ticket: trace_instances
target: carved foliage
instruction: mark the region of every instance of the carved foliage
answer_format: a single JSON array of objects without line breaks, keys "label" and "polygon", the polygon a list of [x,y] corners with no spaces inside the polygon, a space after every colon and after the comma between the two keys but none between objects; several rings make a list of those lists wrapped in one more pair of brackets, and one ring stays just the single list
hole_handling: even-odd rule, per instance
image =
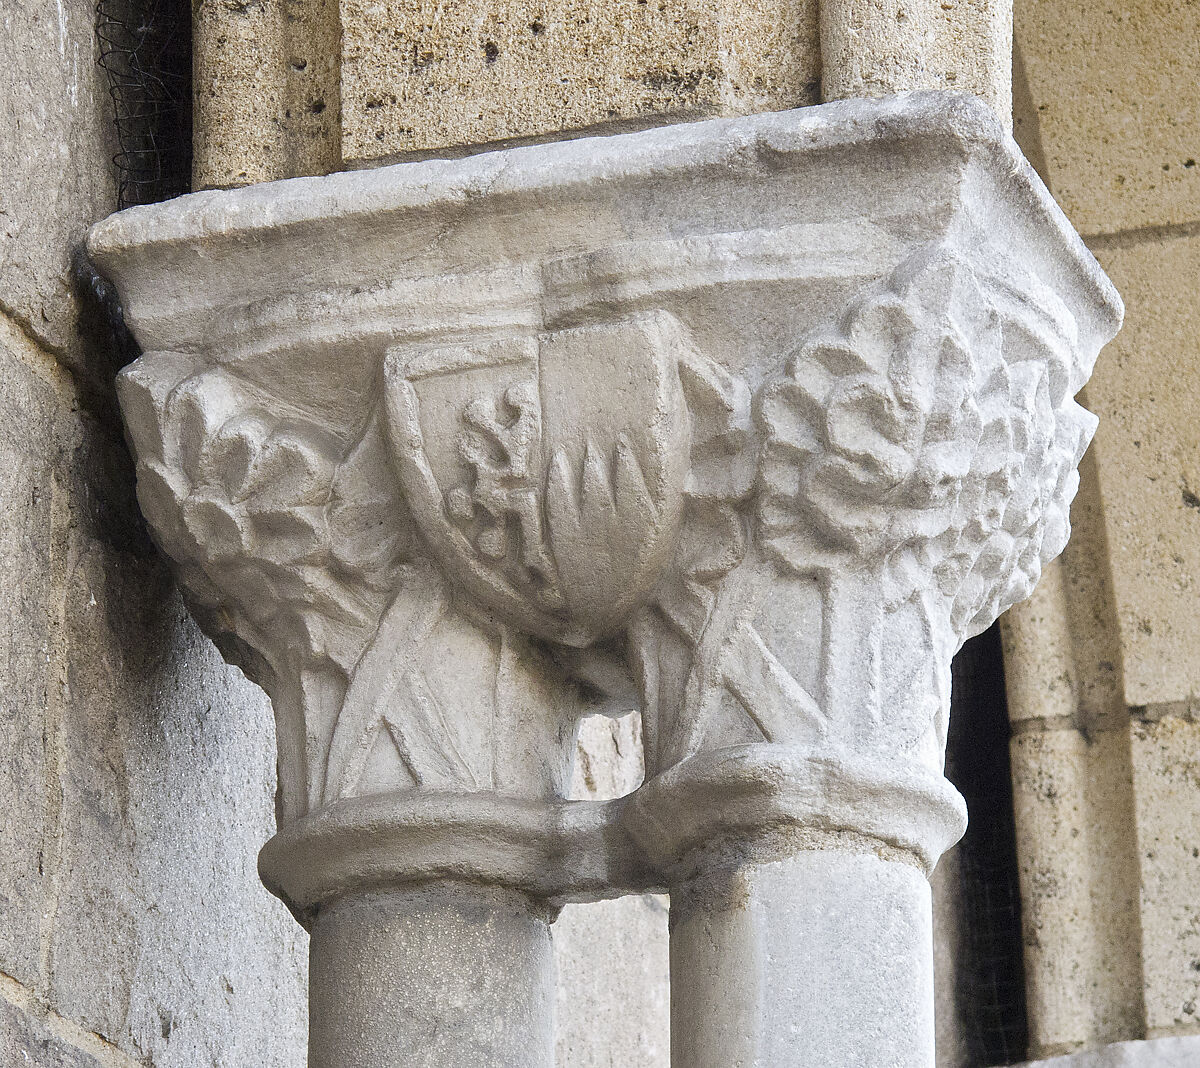
[{"label": "carved foliage", "polygon": [[1069,532],[1068,510],[1077,482],[1075,470],[1096,423],[1071,397],[1080,385],[1075,323],[1057,296],[1028,277],[1018,286],[976,271],[950,248],[938,247],[915,256],[843,314],[837,323],[807,339],[761,398],[757,416],[764,437],[758,518],[763,544],[785,566],[796,571],[855,569],[879,574],[885,604],[898,605],[920,590],[934,590],[950,603],[952,624],[959,641],[987,627],[1003,610],[1030,593],[1044,563],[1061,552]]},{"label": "carved foliage", "polygon": [[268,396],[227,369],[194,366],[190,358],[159,353],[146,356],[122,376],[125,417],[139,454],[139,496],[161,546],[176,562],[193,611],[227,654],[270,692],[277,714],[282,819],[292,819],[321,804],[360,794],[413,787],[487,790],[534,795],[559,790],[567,778],[566,745],[570,732],[560,676],[507,627],[459,607],[420,543],[398,491],[381,422],[372,413],[348,440],[293,412],[284,391]]},{"label": "carved foliage", "polygon": [[632,647],[646,696],[648,764],[661,769],[700,749],[763,739],[802,745],[848,744],[917,752],[933,768],[940,765],[949,695],[949,661],[957,646],[1031,591],[1043,564],[1061,551],[1068,535],[1068,509],[1077,484],[1076,468],[1095,423],[1072,399],[1082,375],[1074,322],[1058,297],[1031,277],[999,279],[976,269],[951,248],[937,245],[913,256],[825,327],[814,331],[754,400],[758,466],[754,498],[734,490],[718,514],[753,519],[754,547],[747,552],[744,535],[703,528],[710,549],[737,546],[710,582],[677,566],[632,629]]},{"label": "carved foliage", "polygon": [[328,659],[346,669],[352,666],[391,597],[398,567],[413,551],[413,531],[387,483],[364,476],[384,458],[378,429],[371,419],[355,443],[347,448],[316,423],[286,412],[284,407],[223,369],[190,370],[175,378],[180,362],[154,353],[123,374],[122,395],[127,423],[138,447],[140,498],[163,548],[175,559],[194,605],[209,614],[219,637],[248,643],[276,671],[299,649],[308,660]]},{"label": "carved foliage", "polygon": [[696,348],[676,318],[663,312],[482,343],[396,347],[384,361],[384,402],[354,434],[333,433],[229,371],[158,353],[126,373],[123,401],[139,454],[141,499],[208,627],[271,690],[281,717],[281,760],[292,812],[381,788],[495,790],[543,796],[564,786],[574,674],[615,678],[610,651],[624,634],[646,717],[647,765],[653,772],[702,749],[752,741],[922,746],[936,765],[954,648],[1031,590],[1043,564],[1063,548],[1077,464],[1094,422],[1071,398],[1082,382],[1074,321],[1056,296],[1033,278],[994,277],[941,244],[916,254],[801,345],[757,393]]}]

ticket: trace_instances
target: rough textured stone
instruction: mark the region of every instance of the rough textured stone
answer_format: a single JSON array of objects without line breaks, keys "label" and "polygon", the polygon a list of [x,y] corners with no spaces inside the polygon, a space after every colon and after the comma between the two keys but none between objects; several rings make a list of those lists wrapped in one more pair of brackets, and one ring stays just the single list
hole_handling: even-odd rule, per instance
[{"label": "rough textured stone", "polygon": [[1081,0],[1018,0],[1015,11],[1015,33],[1040,131],[1048,184],[1076,227],[1085,235],[1200,220],[1200,7],[1190,0],[1148,0],[1099,5]]},{"label": "rough textured stone", "polygon": [[[1108,5],[1018,0],[1015,80],[1018,140],[1129,301],[1128,326],[1097,366],[1084,401],[1101,419],[1073,517],[1077,529],[1057,589],[1048,588],[1035,611],[1017,610],[1005,636],[1010,705],[1022,729],[1069,728],[1064,739],[1017,738],[1013,763],[1030,826],[1019,830],[1025,914],[1036,918],[1037,945],[1026,954],[1031,1029],[1049,1054],[1099,1040],[1098,1024],[1110,1040],[1200,1032],[1194,1011],[1196,949],[1191,908],[1196,872],[1189,824],[1195,817],[1193,714],[1197,679],[1195,582],[1200,572],[1198,509],[1191,506],[1197,473],[1195,288],[1200,272],[1196,72],[1200,67],[1200,8],[1172,1]],[[1064,1060],[1062,1064],[1193,1063],[1198,1051],[1152,1043],[1130,1043]],[[1125,964],[1104,957],[1123,942]],[[1040,871],[1042,886],[1027,880]]]},{"label": "rough textured stone", "polygon": [[1046,571],[1033,596],[1007,613],[1001,623],[1005,655],[1005,681],[1009,716],[1016,729],[1072,728],[1086,731],[1124,727],[1128,719],[1122,674],[1122,649],[1109,567],[1096,567],[1096,561],[1110,558],[1094,448],[1090,450],[1080,465],[1080,489],[1071,510],[1073,535],[1063,556]]},{"label": "rough textured stone", "polygon": [[94,57],[94,0],[69,0],[48,4],[38,0],[6,0],[0,11],[0,169],[0,310],[15,317],[27,331],[77,370],[87,364],[88,339],[83,333],[77,290],[88,285],[87,270],[79,271],[80,248],[86,227],[112,210],[116,202],[111,160],[115,149],[107,90]]},{"label": "rough textured stone", "polygon": [[[1137,841],[1140,852],[1140,918],[1146,1033],[1149,1038],[1200,1031],[1200,906],[1194,890],[1200,881],[1200,723],[1168,715],[1157,721],[1134,723],[1132,734],[1133,793],[1136,801]],[[1200,1039],[1192,1054],[1200,1056]]]},{"label": "rough textured stone", "polygon": [[35,985],[40,974],[40,927],[47,889],[43,875],[43,853],[47,831],[48,790],[45,745],[53,691],[51,646],[56,640],[61,591],[53,573],[55,481],[61,396],[51,383],[34,371],[38,361],[53,378],[53,360],[35,348],[8,319],[0,319],[0,501],[7,519],[0,526],[0,582],[8,595],[0,626],[0,735],[5,741],[0,750],[0,886],[0,970],[26,984]]},{"label": "rough textured stone", "polygon": [[822,83],[826,99],[878,96],[904,91],[940,89],[973,92],[988,102],[1002,123],[1010,123],[1012,106],[1012,0],[902,0],[825,0],[821,6]]},{"label": "rough textured stone", "polygon": [[1136,1037],[1145,1033],[1141,984],[1128,978],[1142,973],[1142,947],[1137,926],[1128,920],[1140,907],[1138,848],[1136,837],[1128,715],[1122,690],[1120,637],[1109,569],[1095,563],[1109,558],[1094,452],[1081,464],[1081,489],[1071,512],[1075,533],[1062,558],[1046,572],[1033,597],[1009,612],[1002,623],[1009,716],[1016,736],[1011,745],[1015,813],[1025,949],[1026,1006],[1032,1055],[1049,1056],[1092,1044]]},{"label": "rough textured stone", "polygon": [[[484,1017],[511,1001],[514,1024],[540,1063],[550,1006],[523,994],[548,982],[541,938],[526,937],[538,904],[671,886],[674,1047],[681,1064],[875,1063],[927,1064],[933,1042],[928,870],[962,828],[963,802],[942,774],[952,652],[1032,589],[1042,565],[1062,551],[1078,462],[1094,423],[1072,400],[1120,319],[1120,300],[985,107],[965,95],[927,94],[702,123],[188,198],[116,217],[92,231],[92,255],[117,280],[145,355],[121,377],[122,404],[139,463],[139,497],[203,624],[273,697],[279,728],[282,827],[261,857],[264,878],[314,930],[314,1034],[323,1064],[354,1063],[356,1035],[370,1064],[406,1061],[436,1012],[425,1005],[405,1026],[381,1027],[362,1008],[379,995],[399,1022],[387,951],[366,934],[371,914],[420,943],[475,938],[457,905],[409,910],[412,882],[479,886],[526,902],[504,922],[486,908],[476,924],[505,931],[514,983],[488,994]],[[648,781],[623,801],[565,801],[576,722],[586,711],[642,709]],[[432,1063],[458,1064],[482,1023],[468,1015],[438,1040]],[[760,976],[722,1006],[730,978]],[[444,976],[455,990],[466,980],[459,963]],[[479,1039],[485,1064],[506,1055]]]},{"label": "rough textured stone", "polygon": [[1137,925],[1129,922],[1139,908],[1137,848],[1131,823],[1132,795],[1128,733],[1122,729],[1085,733],[1072,729],[1021,732],[1012,741],[1012,766],[1031,1052],[1042,1057],[1138,1035],[1142,1025],[1142,990],[1130,977],[1141,974],[1141,948]]},{"label": "rough textured stone", "polygon": [[450,12],[431,0],[343,0],[343,142],[346,161],[370,160],[397,153],[470,145],[630,121],[648,123],[786,108],[817,102],[820,64],[815,0],[754,0],[750,3],[710,0],[554,0],[533,5],[526,0],[461,2]]},{"label": "rough textured stone", "polygon": [[132,497],[132,468],[118,429],[89,413],[109,412],[113,353],[97,320],[93,271],[80,250],[84,229],[115,206],[112,155],[116,151],[107,86],[96,64],[94,0],[16,1],[0,5],[0,384],[0,505],[0,581],[6,597],[0,640],[0,991],[0,1027],[0,1064],[17,1068],[187,1068],[252,1064],[292,1068],[303,1059],[304,977],[302,939],[284,910],[258,885],[253,856],[271,830],[271,721],[262,696],[221,662],[188,619],[162,561],[151,547]]},{"label": "rough textured stone", "polygon": [[281,1068],[299,1063],[304,1051],[304,938],[284,909],[259,886],[255,866],[257,850],[273,831],[271,713],[262,695],[221,661],[188,617],[165,568],[140,525],[132,495],[131,469],[123,445],[85,418],[68,449],[70,464],[63,476],[72,500],[63,561],[65,670],[60,746],[61,827],[49,961],[49,994],[58,1011],[137,1057],[161,1066],[253,1064]]},{"label": "rough textured stone", "polygon": [[193,4],[194,112],[193,188],[229,187],[300,175],[328,173],[341,165],[341,152],[338,0],[258,0],[252,3],[232,3],[227,0],[198,0]]},{"label": "rough textured stone", "polygon": [[[225,665],[187,617],[161,560],[150,546],[132,497],[132,469],[121,440],[80,410],[71,383],[52,358],[4,319],[2,392],[6,427],[0,498],[14,521],[3,526],[6,589],[13,591],[3,635],[5,746],[0,927],[0,970],[36,992],[64,1019],[155,1066],[295,1065],[304,1055],[304,977],[302,937],[285,911],[258,885],[254,854],[272,830],[271,715],[263,696]],[[29,1057],[43,1048],[30,1038]]]},{"label": "rough textured stone", "polygon": [[316,1068],[400,1068],[407,1065],[554,1068],[553,1004],[555,995],[549,912],[514,890],[450,883],[343,898],[320,909],[312,934],[310,1063]]},{"label": "rough textured stone", "polygon": [[0,999],[0,1062],[8,1068],[110,1068],[95,1057],[54,1034],[32,1015]]},{"label": "rough textured stone", "polygon": [[1113,587],[1119,617],[1125,700],[1130,706],[1188,701],[1195,697],[1200,676],[1200,595],[1200,436],[1196,432],[1195,414],[1200,408],[1200,383],[1194,371],[1200,359],[1200,338],[1195,325],[1197,281],[1200,277],[1200,234],[1099,243],[1095,251],[1129,299],[1131,310],[1124,332],[1099,363],[1087,393],[1087,403],[1102,419],[1095,446],[1109,547]]}]

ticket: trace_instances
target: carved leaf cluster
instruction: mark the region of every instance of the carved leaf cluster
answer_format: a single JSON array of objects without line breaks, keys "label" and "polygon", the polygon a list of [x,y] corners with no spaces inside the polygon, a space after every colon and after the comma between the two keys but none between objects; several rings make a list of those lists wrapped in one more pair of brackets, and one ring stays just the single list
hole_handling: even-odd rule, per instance
[{"label": "carved leaf cluster", "polygon": [[1043,564],[1061,551],[1069,532],[1067,511],[1078,481],[1075,469],[1094,427],[1094,419],[1074,403],[1076,326],[1056,296],[1029,280],[1019,289],[978,273],[954,251],[939,246],[914,256],[847,310],[835,324],[807,338],[758,400],[757,417],[762,435],[758,519],[763,544],[784,564],[797,572],[865,566],[879,572],[885,602],[897,605],[918,590],[934,588],[950,603],[952,624],[960,640],[988,626],[1001,611],[1030,593]]},{"label": "carved leaf cluster", "polygon": [[236,659],[257,675],[263,660],[276,671],[291,657],[308,663],[329,660],[349,672],[374,631],[394,588],[396,568],[410,550],[413,536],[388,484],[354,475],[355,469],[385,461],[378,431],[371,428],[349,449],[309,420],[283,413],[225,370],[210,370],[187,376],[162,397],[157,418],[158,449],[140,449],[139,494],[163,549],[178,563],[182,582],[195,609]]}]

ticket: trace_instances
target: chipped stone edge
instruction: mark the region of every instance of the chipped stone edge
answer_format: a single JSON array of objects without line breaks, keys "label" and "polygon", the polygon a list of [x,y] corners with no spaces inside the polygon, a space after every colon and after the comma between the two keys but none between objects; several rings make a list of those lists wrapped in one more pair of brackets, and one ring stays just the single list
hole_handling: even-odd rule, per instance
[{"label": "chipped stone edge", "polygon": [[[370,219],[372,236],[401,233],[412,225],[411,215],[505,196],[544,206],[547,197],[566,197],[593,184],[696,177],[709,170],[751,172],[769,159],[802,159],[816,152],[842,148],[862,149],[911,143],[942,144],[966,160],[977,158],[997,181],[1012,188],[1069,255],[1102,314],[1098,332],[1115,333],[1123,316],[1122,300],[1086,246],[987,105],[969,93],[918,92],[873,99],[846,100],[788,111],[702,121],[604,137],[588,137],[482,153],[463,159],[436,159],[262,184],[240,189],[194,193],[166,203],[125,209],[94,226],[87,237],[88,253],[124,293],[144,294],[127,312],[134,322],[206,308],[213,296],[204,292],[203,276],[226,262],[226,253],[295,239],[303,231],[302,244]],[[191,278],[200,275],[200,285],[181,292],[144,283],[171,261],[187,262]]]}]

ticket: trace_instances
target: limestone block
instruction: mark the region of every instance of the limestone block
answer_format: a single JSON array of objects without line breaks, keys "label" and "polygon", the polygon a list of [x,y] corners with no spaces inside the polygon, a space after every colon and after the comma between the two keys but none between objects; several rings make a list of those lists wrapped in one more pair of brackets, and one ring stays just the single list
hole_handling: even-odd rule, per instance
[{"label": "limestone block", "polygon": [[1200,410],[1200,381],[1194,371],[1200,359],[1200,339],[1195,326],[1197,281],[1200,277],[1200,235],[1176,235],[1099,244],[1096,253],[1129,298],[1128,326],[1099,363],[1086,402],[1102,418],[1095,446],[1114,595],[1119,619],[1125,702],[1134,706],[1193,700],[1200,675],[1200,596],[1200,436],[1196,432],[1196,412]]},{"label": "limestone block", "polygon": [[[557,969],[556,1065],[560,1068],[669,1068],[669,1013],[668,910],[666,899],[659,895],[634,895],[613,900],[565,905],[552,929]],[[614,799],[631,793],[644,779],[640,717],[634,712],[617,719],[596,715],[582,720],[570,797],[578,799]]]},{"label": "limestone block", "polygon": [[112,157],[116,150],[107,90],[94,55],[95,4],[90,0],[63,0],[55,5],[33,0],[10,0],[0,7],[0,146],[0,310],[14,317],[28,333],[75,368],[83,367],[88,340],[83,336],[76,290],[83,283],[75,265],[87,226],[112,210],[116,202]]},{"label": "limestone block", "polygon": [[56,1035],[33,1015],[0,998],[0,1063],[13,1068],[113,1068]]},{"label": "limestone block", "polygon": [[51,647],[59,620],[59,589],[52,572],[55,532],[54,503],[60,396],[26,361],[51,362],[51,357],[36,350],[8,319],[0,318],[0,503],[7,518],[0,526],[0,582],[7,593],[5,610],[0,618],[0,736],[0,868],[0,970],[25,984],[36,984],[40,971],[40,928],[48,890],[43,874],[43,851],[46,845],[47,765],[48,704],[58,698],[51,665]]},{"label": "limestone block", "polygon": [[1146,1034],[1151,1037],[1200,1032],[1200,906],[1195,889],[1200,882],[1200,723],[1169,715],[1158,721],[1134,722],[1132,733],[1133,786],[1135,798],[1141,881],[1141,925]]},{"label": "limestone block", "polygon": [[556,1064],[561,1068],[669,1068],[670,1000],[668,946],[668,907],[664,897],[656,895],[635,895],[612,900],[566,905],[554,925],[553,933],[558,976]]},{"label": "limestone block", "polygon": [[194,76],[193,186],[197,188],[243,184],[287,176],[279,153],[284,96],[283,84],[286,59],[278,2],[234,4],[211,0],[193,6]]},{"label": "limestone block", "polygon": [[1139,911],[1137,849],[1131,824],[1132,800],[1128,736],[1125,729],[1085,733],[1069,729],[1019,732],[1011,743],[1014,803],[1024,939],[1031,1052],[1045,1056],[1141,1034],[1142,994],[1135,977],[1140,974],[1140,947],[1137,924],[1130,921]]},{"label": "limestone block", "polygon": [[[1030,598],[1002,616],[1001,629],[1004,644],[1005,686],[1010,721],[1015,725],[1027,720],[1062,720],[1069,724],[1074,721],[1077,709],[1075,670],[1064,562],[1062,558],[1048,566]],[[1073,524],[1078,531],[1078,520],[1073,513]]]},{"label": "limestone block", "polygon": [[273,734],[269,707],[261,694],[225,664],[194,627],[137,516],[127,453],[113,433],[83,417],[63,447],[70,461],[58,474],[68,503],[64,554],[55,562],[63,588],[63,690],[57,773],[61,803],[58,834],[46,863],[58,875],[49,926],[47,996],[61,1015],[102,1036],[134,1058],[163,1066],[205,1064],[290,1068],[303,1061],[305,1010],[304,936],[257,882],[256,851],[272,830]]},{"label": "limestone block", "polygon": [[884,95],[901,91],[947,89],[974,93],[987,101],[1001,121],[1009,124],[1012,110],[1012,0],[826,0],[821,6],[822,85],[825,99]]},{"label": "limestone block", "polygon": [[1015,31],[1039,125],[1048,183],[1076,227],[1086,235],[1171,223],[1193,222],[1200,218],[1200,9],[1191,0],[1156,0],[1099,5],[1081,0],[1018,0],[1015,11]]},{"label": "limestone block", "polygon": [[1017,729],[1077,729],[1085,731],[1124,728],[1128,720],[1122,673],[1122,650],[1109,566],[1097,566],[1098,559],[1108,561],[1110,555],[1096,461],[1096,450],[1093,446],[1080,464],[1080,489],[1071,509],[1073,535],[1062,557],[1048,568],[1031,598],[1010,610],[1001,620],[1005,662],[1005,686],[1010,720]]},{"label": "limestone block", "polygon": [[[303,945],[286,913],[258,886],[253,857],[272,826],[270,713],[262,696],[222,662],[190,622],[135,510],[129,457],[117,434],[83,413],[67,374],[8,320],[0,318],[0,402],[4,409],[0,497],[11,521],[0,526],[9,603],[0,635],[4,765],[0,787],[4,815],[0,835],[0,970],[52,1005],[67,1030],[101,1034],[114,1045],[104,1068],[144,1061],[161,1066],[248,1063],[288,1067],[302,1060],[304,1008]],[[21,1040],[33,1057],[42,1039]],[[0,1064],[29,1064],[0,1054]],[[57,1039],[44,1048],[60,1058]]]},{"label": "limestone block", "polygon": [[703,115],[729,115],[816,103],[820,66],[816,0],[551,0],[468,0],[449,8],[431,0],[342,0],[343,153],[347,162],[364,162],[401,153],[425,152],[606,125],[678,121]]},{"label": "limestone block", "polygon": [[258,0],[252,4],[222,0],[198,0],[193,4],[194,100],[193,188],[231,187],[300,175],[327,173],[341,165],[338,0]]}]

